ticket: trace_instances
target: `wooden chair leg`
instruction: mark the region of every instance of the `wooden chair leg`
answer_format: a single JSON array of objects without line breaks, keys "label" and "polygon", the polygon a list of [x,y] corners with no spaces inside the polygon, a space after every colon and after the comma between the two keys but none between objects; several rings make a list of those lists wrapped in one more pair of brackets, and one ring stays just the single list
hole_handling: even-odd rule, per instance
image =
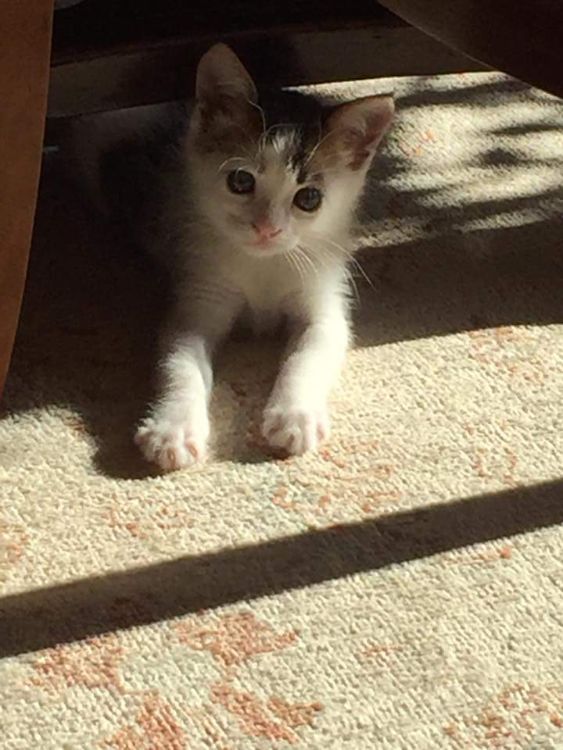
[{"label": "wooden chair leg", "polygon": [[39,178],[48,86],[53,6],[53,0],[1,0],[0,5],[0,399],[2,394],[8,369],[18,321],[27,268]]}]

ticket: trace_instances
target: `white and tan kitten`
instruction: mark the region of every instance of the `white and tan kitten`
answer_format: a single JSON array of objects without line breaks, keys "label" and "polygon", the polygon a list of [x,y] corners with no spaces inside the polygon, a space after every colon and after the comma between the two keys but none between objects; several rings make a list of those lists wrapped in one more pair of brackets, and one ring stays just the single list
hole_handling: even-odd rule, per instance
[{"label": "white and tan kitten", "polygon": [[153,253],[167,258],[175,290],[175,305],[163,339],[159,393],[134,438],[146,458],[164,470],[179,469],[205,460],[210,432],[208,406],[213,377],[211,360],[218,345],[242,315],[259,331],[286,320],[292,336],[263,416],[262,433],[271,446],[297,455],[315,449],[329,433],[328,396],[342,366],[350,339],[348,307],[348,267],[353,247],[351,233],[354,214],[375,149],[391,123],[394,106],[390,96],[371,96],[330,108],[301,93],[280,90],[273,96],[259,95],[253,81],[235,54],[227,46],[218,43],[201,58],[197,73],[195,108],[171,160],[172,168],[160,172],[160,213],[152,222],[150,241]]}]

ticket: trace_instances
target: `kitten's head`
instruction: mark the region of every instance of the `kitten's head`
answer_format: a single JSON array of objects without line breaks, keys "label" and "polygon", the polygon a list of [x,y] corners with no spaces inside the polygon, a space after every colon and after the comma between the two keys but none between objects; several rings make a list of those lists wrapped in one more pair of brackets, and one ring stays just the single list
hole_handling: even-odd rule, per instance
[{"label": "kitten's head", "polygon": [[202,57],[197,71],[196,106],[191,122],[188,142],[195,198],[199,208],[215,229],[231,244],[253,255],[264,257],[290,251],[299,246],[309,246],[326,237],[341,237],[348,227],[364,185],[366,174],[379,142],[391,123],[394,109],[391,96],[370,96],[330,108],[324,107],[312,98],[295,92],[279,92],[273,97],[259,97],[251,77],[234,53],[225,45],[217,44]]}]

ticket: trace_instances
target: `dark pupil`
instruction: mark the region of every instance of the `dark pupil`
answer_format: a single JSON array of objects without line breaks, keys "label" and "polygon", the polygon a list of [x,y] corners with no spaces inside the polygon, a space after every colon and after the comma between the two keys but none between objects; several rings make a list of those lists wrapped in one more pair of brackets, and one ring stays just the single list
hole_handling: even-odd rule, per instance
[{"label": "dark pupil", "polygon": [[242,170],[236,170],[230,172],[227,177],[227,184],[232,193],[241,194],[249,193],[254,190],[255,182],[254,176],[249,172]]},{"label": "dark pupil", "polygon": [[317,188],[311,187],[307,187],[299,190],[294,197],[294,204],[303,211],[311,212],[316,210],[320,205],[322,198],[321,192]]}]

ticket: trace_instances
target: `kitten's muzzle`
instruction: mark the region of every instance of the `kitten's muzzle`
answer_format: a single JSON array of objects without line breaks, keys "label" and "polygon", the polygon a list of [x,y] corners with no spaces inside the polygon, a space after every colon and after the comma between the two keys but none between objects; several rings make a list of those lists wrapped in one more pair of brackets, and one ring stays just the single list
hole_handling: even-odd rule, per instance
[{"label": "kitten's muzzle", "polygon": [[267,244],[281,234],[282,228],[275,226],[268,218],[251,223],[257,237],[257,244],[261,245],[265,245]]}]

